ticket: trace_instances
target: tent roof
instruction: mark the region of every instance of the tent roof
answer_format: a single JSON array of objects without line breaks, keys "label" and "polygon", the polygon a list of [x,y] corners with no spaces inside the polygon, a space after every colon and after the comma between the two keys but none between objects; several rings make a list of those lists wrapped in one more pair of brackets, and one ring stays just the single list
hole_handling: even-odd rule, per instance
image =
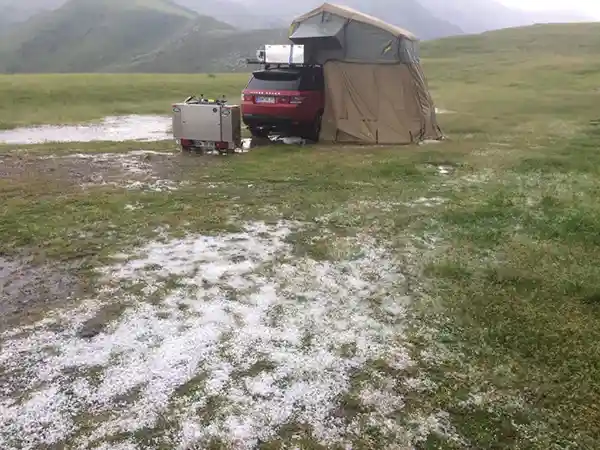
[{"label": "tent roof", "polygon": [[416,36],[410,32],[399,27],[387,23],[380,19],[363,13],[346,6],[337,5],[335,4],[325,3],[317,8],[294,19],[293,24],[302,22],[321,13],[329,13],[337,15],[353,21],[364,23],[386,31],[398,37],[403,37],[410,40],[417,40]]}]

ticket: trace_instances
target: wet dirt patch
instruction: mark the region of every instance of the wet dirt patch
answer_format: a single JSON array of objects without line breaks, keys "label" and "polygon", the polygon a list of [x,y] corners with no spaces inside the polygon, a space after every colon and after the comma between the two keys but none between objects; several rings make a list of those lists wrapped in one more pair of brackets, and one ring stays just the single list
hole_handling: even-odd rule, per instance
[{"label": "wet dirt patch", "polygon": [[75,299],[85,291],[85,285],[76,272],[82,267],[80,262],[59,265],[37,264],[27,258],[21,257],[12,258],[0,257],[0,329],[24,320],[28,317],[35,318],[47,308],[58,305],[63,305]]},{"label": "wet dirt patch", "polygon": [[28,182],[41,179],[50,180],[54,183],[76,185],[84,189],[100,186],[109,186],[130,189],[139,189],[157,191],[170,191],[178,189],[181,183],[184,165],[195,164],[205,164],[208,159],[196,158],[188,158],[182,162],[182,155],[177,152],[162,152],[147,150],[137,150],[123,153],[79,153],[39,156],[34,154],[14,152],[2,155],[2,166],[0,170],[0,179]]},{"label": "wet dirt patch", "polygon": [[50,143],[109,141],[119,142],[130,141],[157,141],[173,139],[171,131],[172,118],[164,116],[156,116],[130,115],[122,116],[107,117],[98,123],[83,124],[70,126],[66,125],[48,125],[0,131],[0,144],[19,145]]}]

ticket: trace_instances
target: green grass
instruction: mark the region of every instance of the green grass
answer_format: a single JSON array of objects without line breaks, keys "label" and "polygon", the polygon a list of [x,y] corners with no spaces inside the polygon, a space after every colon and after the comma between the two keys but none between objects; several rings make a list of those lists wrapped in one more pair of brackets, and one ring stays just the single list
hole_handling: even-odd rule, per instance
[{"label": "green grass", "polygon": [[107,115],[134,114],[155,114],[170,115],[172,102],[184,100],[188,95],[199,94],[222,96],[226,95],[231,102],[238,102],[242,86],[248,75],[234,74],[208,75],[204,74],[188,75],[92,75],[53,75],[0,75],[0,129],[4,129],[48,123],[53,124],[75,123],[101,119]]},{"label": "green grass", "polygon": [[[478,50],[461,57],[446,51],[425,52],[425,69],[439,107],[455,112],[439,117],[448,138],[444,143],[419,147],[379,148],[271,147],[228,158],[181,158],[177,177],[191,182],[175,193],[144,193],[100,188],[87,193],[51,175],[0,181],[0,250],[8,255],[24,249],[57,260],[85,257],[92,266],[116,249],[146,241],[159,226],[169,225],[174,232],[226,230],[229,218],[313,220],[328,214],[332,231],[341,235],[367,231],[398,247],[399,256],[410,236],[436,236],[440,240],[433,249],[413,250],[419,264],[414,289],[426,293],[413,312],[420,320],[412,335],[417,350],[433,348],[426,329],[434,328],[434,344],[448,358],[424,360],[422,368],[437,383],[434,389],[407,399],[408,410],[448,410],[453,424],[471,449],[591,449],[600,447],[600,206],[599,100],[600,69],[585,49],[590,41],[573,41],[573,53],[559,54],[541,49],[542,28],[524,29],[518,51],[504,53],[502,45],[484,49],[477,39],[461,41]],[[0,122],[6,127],[47,122],[71,122],[124,113],[168,113],[169,105],[190,93],[227,94],[235,98],[244,84],[244,75],[126,75],[8,76],[0,78]],[[335,259],[325,241],[312,242],[311,236],[294,236],[299,252],[320,259]],[[22,147],[24,157],[70,151],[68,144]],[[173,144],[129,144],[84,145],[84,150],[122,150],[142,147],[167,148]],[[430,208],[402,206],[419,198],[435,196],[449,198],[447,203]],[[466,448],[441,437],[432,438],[418,448],[429,449]],[[450,175],[439,175],[434,165],[453,166]],[[537,37],[526,59],[521,57],[530,40],[531,32]],[[128,211],[123,206],[137,202],[145,208]],[[364,442],[378,442],[377,429]],[[277,438],[263,448],[281,448]],[[580,34],[588,37],[591,25],[584,25]],[[452,47],[454,40],[429,45]],[[305,448],[318,448],[307,437]]]}]

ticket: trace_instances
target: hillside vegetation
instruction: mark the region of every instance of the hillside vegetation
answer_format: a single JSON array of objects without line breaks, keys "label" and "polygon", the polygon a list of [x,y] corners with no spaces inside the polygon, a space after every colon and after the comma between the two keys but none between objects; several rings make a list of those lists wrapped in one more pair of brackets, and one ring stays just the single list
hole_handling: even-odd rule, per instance
[{"label": "hillside vegetation", "polygon": [[[142,52],[150,51],[194,19],[194,15],[181,8],[175,8],[169,2],[158,0],[123,2],[116,0],[97,2],[93,0],[72,0],[64,6],[54,11],[32,19],[20,27],[0,44],[0,63],[6,72],[82,72],[93,71],[108,64],[129,60]],[[220,24],[214,20],[215,26]]]},{"label": "hillside vegetation", "polygon": [[282,30],[253,31],[240,34],[232,26],[207,16],[203,16],[166,0],[138,0],[125,2],[117,0],[71,0],[59,9],[33,18],[18,27],[0,42],[0,72],[16,73],[23,72],[126,72],[131,70],[154,72],[230,71],[239,69],[246,57],[253,56],[257,47],[262,44],[281,40]]},{"label": "hillside vegetation", "polygon": [[600,50],[600,23],[576,23],[571,24],[544,24],[491,31],[476,35],[450,37],[423,43],[421,55],[426,58],[480,58],[488,54],[491,59],[508,57],[520,59],[524,57],[538,59],[542,56],[561,56],[578,57],[596,55]]}]

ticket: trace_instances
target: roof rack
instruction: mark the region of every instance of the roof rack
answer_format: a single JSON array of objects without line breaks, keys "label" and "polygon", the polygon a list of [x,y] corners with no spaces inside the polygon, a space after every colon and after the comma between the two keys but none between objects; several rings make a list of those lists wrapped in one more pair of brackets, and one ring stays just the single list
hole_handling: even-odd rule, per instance
[{"label": "roof rack", "polygon": [[291,68],[302,68],[321,67],[321,64],[309,64],[303,63],[305,64],[273,63],[265,63],[264,61],[260,61],[255,59],[247,59],[246,62],[249,65],[253,64],[256,65],[260,65],[264,66],[264,69],[267,70],[274,68],[278,69]]},{"label": "roof rack", "polygon": [[246,64],[251,65],[262,65],[272,67],[312,67],[321,66],[321,64],[312,64],[304,63],[300,64],[296,63],[267,63],[263,61],[259,61],[250,59],[246,59]]}]

